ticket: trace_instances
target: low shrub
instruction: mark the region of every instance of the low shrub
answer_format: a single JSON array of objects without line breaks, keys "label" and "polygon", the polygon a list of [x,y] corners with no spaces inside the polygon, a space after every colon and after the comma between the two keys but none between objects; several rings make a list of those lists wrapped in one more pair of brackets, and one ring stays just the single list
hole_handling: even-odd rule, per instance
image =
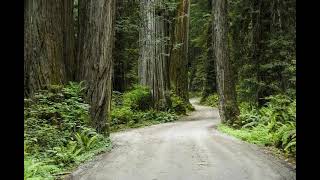
[{"label": "low shrub", "polygon": [[151,102],[151,95],[148,88],[141,86],[134,86],[132,89],[124,93],[114,92],[112,97],[111,126],[111,131],[117,131],[123,129],[140,127],[155,124],[169,122],[173,121],[177,119],[177,115],[173,112],[167,111],[157,111],[152,109]]},{"label": "low shrub", "polygon": [[134,117],[134,113],[129,107],[123,106],[125,107],[115,108],[113,109],[111,113],[111,126],[113,125],[124,124],[128,123],[131,119],[132,121],[133,115]]},{"label": "low shrub", "polygon": [[209,95],[210,96],[204,98],[204,97],[200,100],[200,104],[209,106],[214,107],[218,107],[219,99],[217,94],[213,94]]},{"label": "low shrub", "polygon": [[251,128],[256,126],[260,124],[258,123],[261,123],[261,117],[257,108],[253,106],[248,103],[242,103],[239,105],[240,113],[239,118],[240,122],[240,126],[241,126],[244,128]]},{"label": "low shrub", "polygon": [[186,114],[187,110],[187,106],[185,102],[184,102],[182,98],[179,97],[172,93],[171,96],[171,103],[172,101],[171,109],[172,111],[179,115],[184,114]]},{"label": "low shrub", "polygon": [[27,157],[25,157],[24,162],[24,178],[25,180],[29,179],[40,180],[45,178],[46,179],[51,180],[55,179],[55,178],[54,174],[62,170],[56,165],[50,164],[50,160],[43,160],[41,161],[35,158]]},{"label": "low shrub", "polygon": [[271,145],[276,147],[280,149],[285,152],[288,156],[296,157],[296,100],[289,97],[285,95],[276,95],[266,98],[268,102],[265,107],[259,109],[255,106],[247,103],[241,103],[239,107],[241,113],[239,117],[241,121],[242,129],[235,129],[222,125],[218,128],[222,131],[237,137],[241,139],[252,143],[266,145]]},{"label": "low shrub", "polygon": [[[97,149],[102,149],[110,146],[110,141],[102,135],[96,133],[96,131],[89,126],[89,106],[84,100],[84,88],[82,83],[72,83],[65,86],[49,86],[46,90],[42,90],[37,93],[30,99],[25,99],[24,116],[24,135],[25,173],[25,179],[54,179],[56,173],[59,173],[75,165],[80,161],[78,158],[94,151],[98,153]],[[81,161],[86,160],[83,157]]]},{"label": "low shrub", "polygon": [[144,86],[139,85],[135,85],[133,89],[123,94],[123,105],[128,107],[133,110],[142,110],[142,111],[151,109],[152,107],[152,98],[151,94],[150,89]]},{"label": "low shrub", "polygon": [[177,116],[175,114],[166,112],[159,112],[155,114],[157,115],[156,116],[155,121],[158,121],[163,123],[170,122],[177,120]]}]

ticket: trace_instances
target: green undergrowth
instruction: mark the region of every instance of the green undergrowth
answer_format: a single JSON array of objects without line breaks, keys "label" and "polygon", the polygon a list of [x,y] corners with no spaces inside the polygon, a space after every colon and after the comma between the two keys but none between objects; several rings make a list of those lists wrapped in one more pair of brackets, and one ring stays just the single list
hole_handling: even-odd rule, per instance
[{"label": "green undergrowth", "polygon": [[212,94],[206,97],[202,97],[200,101],[200,104],[203,105],[214,107],[218,107],[219,99],[218,100],[218,96],[215,92],[214,94]]},{"label": "green undergrowth", "polygon": [[289,97],[285,95],[278,95],[274,96],[267,98],[269,101],[266,106],[259,109],[255,106],[244,103],[240,105],[240,109],[241,113],[239,117],[241,124],[241,129],[235,129],[226,125],[222,124],[218,125],[218,130],[236,137],[242,140],[252,143],[260,145],[274,147],[280,150],[288,157],[296,158],[296,100]]},{"label": "green undergrowth", "polygon": [[185,115],[187,112],[192,110],[192,106],[188,105],[180,98],[172,94],[170,96],[171,107],[167,108],[161,111],[155,110],[152,106],[152,98],[149,88],[139,85],[135,85],[132,89],[122,93],[115,91],[113,92],[112,99],[111,127],[110,125],[111,131],[119,131],[125,129],[131,128],[135,128],[157,124],[162,123],[171,122],[177,120],[180,115]]},{"label": "green undergrowth", "polygon": [[181,98],[178,96],[176,96],[172,91],[170,96],[171,102],[171,108],[169,110],[173,112],[178,115],[185,115],[189,112],[194,111],[195,109],[190,102],[186,102]]},{"label": "green undergrowth", "polygon": [[111,145],[110,140],[97,132],[88,125],[89,121],[89,105],[83,100],[84,94],[84,88],[81,83],[72,83],[65,86],[51,86],[45,90],[41,90],[30,99],[25,99],[24,110],[24,179],[32,180],[39,179],[56,179],[67,173],[82,162],[90,159],[95,155],[110,149]]}]

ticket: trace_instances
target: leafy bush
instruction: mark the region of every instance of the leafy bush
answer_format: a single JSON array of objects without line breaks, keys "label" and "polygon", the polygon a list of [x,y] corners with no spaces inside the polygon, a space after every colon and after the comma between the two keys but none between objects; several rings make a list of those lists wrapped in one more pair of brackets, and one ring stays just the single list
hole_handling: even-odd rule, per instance
[{"label": "leafy bush", "polygon": [[111,126],[114,125],[121,124],[125,124],[129,122],[129,121],[133,119],[132,118],[134,114],[134,113],[129,107],[123,106],[125,107],[118,108],[114,108],[111,113]]},{"label": "leafy bush", "polygon": [[40,161],[36,159],[28,157],[24,159],[24,179],[27,180],[27,179],[31,180],[31,179],[35,180],[39,180],[44,179],[44,177],[49,180],[53,180],[54,178],[53,174],[58,172],[61,171],[59,167],[57,165],[47,164],[50,162],[46,161]]},{"label": "leafy bush", "polygon": [[186,114],[187,110],[187,106],[185,102],[184,102],[182,98],[179,97],[172,93],[171,95],[171,99],[172,105],[171,107],[173,112],[174,112],[179,115],[182,114]]},{"label": "leafy bush", "polygon": [[[114,131],[129,128],[135,128],[154,124],[170,122],[177,120],[177,116],[176,114],[165,111],[156,111],[152,110],[146,111],[130,111],[130,108],[129,111],[131,115],[132,116],[125,116],[127,121],[122,123],[118,123],[115,121],[119,119],[116,118],[122,115],[115,114],[119,111],[113,113],[116,113],[113,115],[114,119],[112,119],[112,121],[111,130]],[[124,109],[127,107],[123,107],[119,109]]]},{"label": "leafy bush", "polygon": [[106,147],[110,144],[109,140],[101,135],[96,133],[95,130],[89,127],[89,105],[83,100],[84,96],[84,88],[81,83],[75,83],[71,82],[68,86],[49,86],[46,90],[42,90],[37,93],[31,99],[25,99],[24,116],[24,141],[25,145],[24,149],[25,159],[25,179],[35,179],[54,178],[53,174],[63,171],[73,166],[78,162],[77,158],[102,147]]},{"label": "leafy bush", "polygon": [[147,87],[139,85],[135,85],[133,89],[132,90],[125,93],[124,92],[123,99],[124,106],[130,107],[130,109],[135,110],[149,110],[152,106],[152,98],[150,90]]},{"label": "leafy bush", "polygon": [[240,125],[244,128],[251,128],[257,126],[261,121],[261,117],[259,113],[258,109],[251,105],[247,103],[241,103],[239,107],[240,111],[239,119],[240,121]]},{"label": "leafy bush", "polygon": [[123,106],[123,93],[117,91],[113,91],[112,94],[112,107],[119,107]]},{"label": "leafy bush", "polygon": [[124,93],[117,92],[113,92],[112,99],[111,125],[111,130],[114,131],[121,129],[132,127],[132,128],[144,126],[154,124],[169,122],[176,120],[177,116],[173,113],[166,111],[156,111],[151,108],[151,95],[148,88],[141,86],[134,86],[134,88]]},{"label": "leafy bush", "polygon": [[164,123],[169,122],[171,122],[177,120],[177,116],[175,114],[166,112],[160,112],[156,113],[156,116],[155,121],[164,122]]},{"label": "leafy bush", "polygon": [[283,149],[285,152],[296,155],[295,154],[296,152],[296,125],[294,122],[291,122],[284,124],[278,129],[276,131],[273,135],[273,142],[276,147],[279,148]]},{"label": "leafy bush", "polygon": [[72,83],[64,88],[56,86],[50,87],[49,90],[43,90],[38,93],[31,99],[26,99],[25,102],[24,114],[25,120],[24,127],[25,125],[25,140],[30,147],[40,147],[37,150],[41,151],[66,144],[68,139],[73,136],[72,134],[88,123],[89,117],[89,105],[84,102],[82,97],[78,94],[82,92],[79,90],[84,88],[79,84]]},{"label": "leafy bush", "polygon": [[200,104],[201,104],[213,107],[218,107],[219,99],[217,94],[210,94],[212,95],[207,96],[209,97],[203,98],[200,100]]}]

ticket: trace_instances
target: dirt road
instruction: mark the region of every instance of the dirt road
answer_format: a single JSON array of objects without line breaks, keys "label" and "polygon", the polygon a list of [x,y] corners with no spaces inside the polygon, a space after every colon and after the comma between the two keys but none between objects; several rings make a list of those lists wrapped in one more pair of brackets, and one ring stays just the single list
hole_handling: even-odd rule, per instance
[{"label": "dirt road", "polygon": [[111,152],[101,155],[94,161],[80,168],[72,174],[72,179],[77,180],[291,180],[295,179],[295,171],[279,160],[265,153],[258,147],[241,141],[229,136],[223,134],[215,130],[214,126],[219,123],[219,119],[218,110],[203,106],[198,106],[194,98],[192,101],[196,109],[191,115],[177,122],[163,124],[111,134],[111,138],[115,147]]}]

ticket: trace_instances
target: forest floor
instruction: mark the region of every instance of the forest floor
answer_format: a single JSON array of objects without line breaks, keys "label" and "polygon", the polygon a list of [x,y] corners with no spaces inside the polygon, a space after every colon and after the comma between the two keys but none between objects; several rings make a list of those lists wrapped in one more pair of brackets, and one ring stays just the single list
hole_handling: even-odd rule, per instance
[{"label": "forest floor", "polygon": [[69,176],[68,179],[81,180],[128,180],[204,180],[258,180],[291,180],[295,179],[296,171],[284,161],[273,156],[267,153],[261,148],[255,145],[247,143],[222,133],[215,128],[220,122],[218,110],[210,107],[202,106],[198,105],[198,99],[191,99],[191,102],[194,106],[196,110],[189,115],[180,119],[179,121],[130,130],[111,134],[111,139],[113,143],[113,149],[109,152],[100,155],[92,161],[79,167],[76,171]]}]

